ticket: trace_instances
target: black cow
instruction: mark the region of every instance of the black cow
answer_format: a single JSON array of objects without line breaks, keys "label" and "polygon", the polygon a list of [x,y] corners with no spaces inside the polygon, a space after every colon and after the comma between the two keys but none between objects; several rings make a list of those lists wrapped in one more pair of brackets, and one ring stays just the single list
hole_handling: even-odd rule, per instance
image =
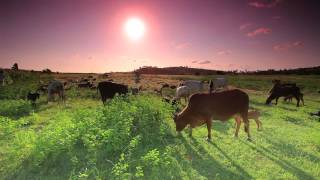
[{"label": "black cow", "polygon": [[78,88],[89,88],[93,87],[93,84],[90,82],[82,82],[78,84]]},{"label": "black cow", "polygon": [[276,105],[277,103],[279,98],[282,97],[286,97],[292,95],[297,101],[297,107],[299,107],[300,99],[301,101],[302,93],[300,92],[300,88],[296,86],[280,85],[275,85],[272,89],[270,96],[267,98],[266,103],[266,104],[270,104],[272,100],[276,99]]},{"label": "black cow", "polygon": [[35,105],[36,101],[36,100],[40,98],[40,94],[36,92],[37,93],[33,93],[29,92],[27,95],[27,100],[31,101],[32,105]]},{"label": "black cow", "polygon": [[105,105],[105,101],[114,97],[116,93],[121,94],[127,94],[128,92],[128,86],[108,81],[103,81],[98,84],[97,89],[99,90],[102,100],[102,101]]},{"label": "black cow", "polygon": [[320,111],[314,113],[310,113],[311,116],[319,116],[320,118]]}]

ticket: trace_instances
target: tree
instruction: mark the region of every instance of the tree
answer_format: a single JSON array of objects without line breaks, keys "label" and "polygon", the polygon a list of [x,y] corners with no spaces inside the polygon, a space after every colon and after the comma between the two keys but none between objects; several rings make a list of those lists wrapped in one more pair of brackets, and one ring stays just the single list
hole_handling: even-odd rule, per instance
[{"label": "tree", "polygon": [[19,70],[18,65],[17,63],[14,63],[11,69],[14,70],[18,71]]},{"label": "tree", "polygon": [[48,73],[49,74],[53,72],[51,70],[47,68],[47,69],[42,70],[43,73]]}]

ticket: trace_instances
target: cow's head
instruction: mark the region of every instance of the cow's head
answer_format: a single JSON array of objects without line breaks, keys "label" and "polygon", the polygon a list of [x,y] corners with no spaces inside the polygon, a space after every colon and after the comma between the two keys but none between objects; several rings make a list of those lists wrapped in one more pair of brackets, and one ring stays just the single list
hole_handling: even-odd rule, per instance
[{"label": "cow's head", "polygon": [[175,113],[173,119],[175,123],[176,127],[176,131],[180,132],[181,131],[185,128],[187,124],[186,122],[179,114]]}]

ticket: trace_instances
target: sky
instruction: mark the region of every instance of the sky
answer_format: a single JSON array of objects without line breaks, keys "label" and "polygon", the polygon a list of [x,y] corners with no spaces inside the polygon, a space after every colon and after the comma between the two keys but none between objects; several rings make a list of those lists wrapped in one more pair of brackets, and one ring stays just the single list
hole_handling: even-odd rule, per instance
[{"label": "sky", "polygon": [[[184,66],[199,68],[225,70],[253,70],[278,69],[315,66],[320,66],[320,13],[318,0],[187,0],[122,0],[116,1],[94,0],[0,0],[0,68],[10,68],[16,61],[21,69],[41,70],[47,68],[53,71],[66,72],[94,72],[98,73],[134,70],[142,66],[155,66],[159,67]],[[138,18],[143,22],[145,31],[140,39],[134,40],[130,38],[124,29],[126,23],[129,18]]]}]

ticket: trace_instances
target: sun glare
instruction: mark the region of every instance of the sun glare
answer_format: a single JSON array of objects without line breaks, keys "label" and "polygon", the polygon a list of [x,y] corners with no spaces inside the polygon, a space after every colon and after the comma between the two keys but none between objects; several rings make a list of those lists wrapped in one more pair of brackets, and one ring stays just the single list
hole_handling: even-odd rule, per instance
[{"label": "sun glare", "polygon": [[143,36],[145,32],[145,27],[144,23],[141,19],[137,18],[131,18],[127,20],[125,24],[125,31],[127,35],[130,39],[135,41],[141,39]]}]

